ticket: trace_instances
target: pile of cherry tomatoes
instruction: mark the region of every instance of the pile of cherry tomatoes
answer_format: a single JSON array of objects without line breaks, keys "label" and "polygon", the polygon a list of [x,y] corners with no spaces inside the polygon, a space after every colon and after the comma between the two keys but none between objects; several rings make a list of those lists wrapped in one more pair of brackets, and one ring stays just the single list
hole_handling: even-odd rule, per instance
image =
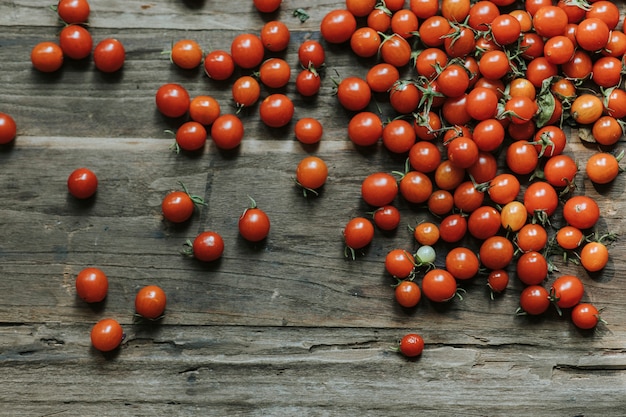
[{"label": "pile of cherry tomatoes", "polygon": [[[523,5],[513,0],[391,0],[346,0],[344,8],[330,11],[321,21],[319,40],[309,39],[298,45],[297,93],[305,97],[319,94],[326,58],[324,43],[345,45],[348,52],[363,58],[377,58],[364,78],[348,74],[335,83],[338,103],[353,115],[346,127],[347,136],[357,147],[369,147],[381,142],[389,153],[406,156],[406,165],[394,172],[373,172],[361,181],[361,196],[373,211],[348,221],[343,231],[347,258],[361,257],[375,236],[375,227],[387,232],[401,226],[398,198],[414,209],[427,208],[433,220],[409,225],[414,240],[406,247],[389,250],[383,266],[394,281],[396,301],[405,308],[414,308],[424,295],[432,303],[447,303],[462,296],[463,281],[484,278],[494,298],[508,287],[511,272],[523,284],[517,314],[540,315],[553,306],[581,329],[592,329],[602,320],[596,306],[584,301],[584,280],[574,275],[559,275],[552,261],[557,257],[580,263],[587,272],[600,272],[609,261],[608,244],[617,237],[594,229],[602,213],[595,200],[576,191],[577,162],[565,152],[569,128],[576,127],[581,138],[600,149],[584,165],[587,178],[598,185],[612,182],[621,170],[615,147],[623,133],[626,99],[622,84],[626,36],[618,27],[621,18],[617,7],[611,1],[526,0]],[[208,78],[231,83],[233,100],[238,110],[258,104],[259,118],[272,129],[291,123],[295,106],[288,95],[274,92],[261,100],[261,88],[279,89],[292,81],[292,67],[284,59],[265,56],[288,48],[291,34],[284,22],[267,21],[258,33],[241,33],[233,39],[229,50],[214,50],[205,54],[196,40],[180,39],[168,53],[173,64],[188,70],[202,66]],[[175,130],[175,152],[201,151],[209,137],[220,150],[236,149],[244,137],[244,126],[237,113],[224,115],[216,99],[208,95],[191,97],[183,84],[165,83],[155,93],[155,107],[166,117],[186,120]],[[93,51],[91,37],[84,27],[89,11],[86,0],[61,0],[57,8],[60,18],[67,23],[60,35],[60,45],[45,43],[35,46],[31,55],[33,66],[42,71],[58,71],[64,58],[83,59]],[[163,198],[163,218],[175,223],[188,221],[202,200],[183,185]],[[295,169],[296,183],[306,195],[315,194],[327,181],[328,167],[322,159],[312,155],[302,159]],[[270,232],[270,218],[251,200],[239,218],[239,231],[246,240],[260,243]],[[209,263],[221,257],[225,245],[218,231],[206,231],[186,243],[184,253]],[[109,285],[103,271],[88,267],[76,279],[77,294],[87,302],[101,302]],[[165,312],[165,292],[152,285],[137,293],[136,313],[154,321]],[[105,72],[117,71],[124,63],[122,43],[110,39],[93,49],[95,66]],[[106,319],[95,326],[91,336],[95,347],[106,352],[120,345],[124,333],[115,320]],[[78,198],[90,198],[98,184],[94,174],[83,168],[68,178],[69,191]],[[307,145],[321,141],[324,129],[319,120],[304,117],[293,124],[296,139]],[[401,340],[397,349],[407,356],[419,356],[425,346],[422,337],[411,332]],[[0,115],[0,144],[14,139],[16,127],[10,116]],[[281,6],[281,0],[253,0],[260,13],[272,13]],[[393,114],[370,111],[373,99],[387,101]],[[236,67],[249,72],[232,80]],[[300,9],[294,15],[307,18]]]}]

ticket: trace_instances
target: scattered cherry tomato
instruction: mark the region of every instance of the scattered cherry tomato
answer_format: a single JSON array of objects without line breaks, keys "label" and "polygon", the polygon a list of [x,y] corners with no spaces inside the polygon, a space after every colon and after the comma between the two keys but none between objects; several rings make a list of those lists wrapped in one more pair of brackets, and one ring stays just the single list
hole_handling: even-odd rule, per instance
[{"label": "scattered cherry tomato", "polygon": [[301,143],[306,144],[313,144],[317,143],[321,140],[323,133],[323,127],[321,123],[317,119],[309,117],[305,117],[298,120],[294,127],[294,132],[296,137]]},{"label": "scattered cherry tomato", "polygon": [[90,336],[91,338],[91,342],[94,348],[102,352],[109,352],[119,347],[124,338],[124,335],[122,327],[117,320],[110,318],[106,318],[97,322],[92,328]]},{"label": "scattered cherry tomato", "polygon": [[581,280],[577,277],[573,275],[561,275],[552,283],[550,293],[555,304],[560,308],[571,308],[578,304],[581,300],[584,294],[584,286]]},{"label": "scattered cherry tomato", "polygon": [[112,38],[107,38],[100,41],[95,47],[93,53],[94,66],[99,70],[106,73],[112,73],[121,69],[124,64],[126,54],[124,46],[119,40]]},{"label": "scattered cherry tomato", "polygon": [[149,320],[159,320],[163,315],[165,310],[167,298],[165,293],[162,288],[156,285],[148,285],[141,288],[137,293],[135,297],[135,311],[137,315]]},{"label": "scattered cherry tomato", "polygon": [[203,56],[204,55],[201,47],[195,40],[189,39],[182,39],[175,42],[172,47],[170,54],[170,59],[174,64],[183,69],[192,69],[196,68],[201,64]]},{"label": "scattered cherry tomato", "polygon": [[219,148],[225,150],[233,149],[240,145],[244,135],[244,126],[240,118],[233,114],[223,114],[218,117],[211,126],[211,137],[215,145]]},{"label": "scattered cherry tomato", "polygon": [[88,0],[59,0],[56,7],[57,12],[60,19],[67,24],[75,24],[86,23],[89,17],[90,11],[90,6]]},{"label": "scattered cherry tomato", "polygon": [[320,31],[321,35],[327,42],[337,44],[348,41],[356,29],[357,23],[355,16],[347,10],[343,9],[335,9],[327,13],[322,19],[320,26]]},{"label": "scattered cherry tomato", "polygon": [[263,13],[271,13],[277,11],[280,6],[282,2],[282,0],[253,0],[253,3],[257,10]]},{"label": "scattered cherry tomato", "polygon": [[93,40],[89,31],[82,26],[74,24],[70,24],[62,29],[59,35],[59,44],[65,57],[78,60],[85,58],[91,54],[93,46]]},{"label": "scattered cherry tomato", "polygon": [[579,328],[584,330],[593,329],[601,320],[599,310],[593,305],[589,303],[581,303],[575,306],[574,306],[571,312],[571,319],[575,326]]},{"label": "scattered cherry tomato", "polygon": [[240,67],[246,69],[250,69],[258,66],[263,60],[265,52],[265,49],[259,36],[251,33],[243,33],[235,36],[231,43],[230,54],[235,64]]},{"label": "scattered cherry tomato", "polygon": [[250,207],[246,208],[239,218],[238,225],[239,232],[243,238],[251,242],[259,242],[266,238],[270,230],[270,220],[266,212],[257,207],[255,200],[251,199],[251,203]]},{"label": "scattered cherry tomato", "polygon": [[205,231],[196,236],[193,242],[186,242],[187,249],[191,249],[183,252],[186,254],[191,255],[197,259],[204,262],[212,262],[222,257],[224,250],[224,243],[223,239],[219,233],[211,231]]},{"label": "scattered cherry tomato", "polygon": [[108,279],[105,273],[99,268],[90,267],[82,270],[78,273],[75,282],[75,286],[78,296],[87,303],[94,303],[101,302],[106,297],[108,290]]},{"label": "scattered cherry tomato", "polygon": [[580,249],[580,261],[582,266],[589,272],[597,272],[603,269],[609,261],[609,254],[608,249],[604,243],[600,242],[588,242]]},{"label": "scattered cherry tomato", "polygon": [[199,95],[192,99],[189,106],[189,115],[192,120],[207,126],[211,125],[220,116],[221,110],[219,103],[216,99],[211,96],[203,95]]},{"label": "scattered cherry tomato", "polygon": [[260,32],[260,37],[263,44],[266,49],[271,52],[279,52],[285,50],[289,43],[291,35],[288,27],[280,21],[273,20],[264,24]]},{"label": "scattered cherry tomato", "polygon": [[401,340],[398,347],[399,352],[403,355],[409,358],[413,358],[421,355],[423,351],[424,347],[424,340],[419,334],[411,333],[404,336]]},{"label": "scattered cherry tomato", "polygon": [[520,314],[536,315],[540,315],[546,312],[549,307],[551,302],[549,293],[542,285],[529,285],[523,289],[520,295],[520,310],[518,310]]},{"label": "scattered cherry tomato", "polygon": [[570,225],[582,230],[592,228],[599,219],[600,213],[598,205],[591,197],[581,195],[570,197],[563,206],[563,215],[566,222]]},{"label": "scattered cherry tomato", "polygon": [[181,223],[187,221],[192,215],[196,205],[205,205],[204,199],[199,196],[190,194],[182,183],[183,191],[178,190],[168,193],[163,199],[161,205],[162,213],[165,219],[174,223]]},{"label": "scattered cherry tomato", "polygon": [[69,175],[67,182],[68,190],[70,194],[79,199],[86,199],[92,197],[96,192],[98,185],[98,178],[94,172],[87,168],[78,168]]},{"label": "scattered cherry tomato", "polygon": [[215,50],[210,52],[205,56],[204,63],[204,68],[205,72],[209,78],[219,81],[225,80],[231,77],[235,69],[235,62],[232,57],[231,54],[223,50]]},{"label": "scattered cherry tomato", "polygon": [[395,206],[389,205],[385,205],[387,206],[380,207],[375,210],[373,214],[373,219],[376,226],[382,230],[386,231],[390,231],[395,230],[399,226],[401,217],[400,212]]},{"label": "scattered cherry tomato", "polygon": [[12,116],[8,114],[0,112],[0,145],[8,144],[14,140],[16,136],[17,132],[17,126],[15,121]]},{"label": "scattered cherry tomato", "polygon": [[174,118],[182,116],[189,110],[190,102],[190,97],[188,92],[182,85],[175,83],[167,83],[160,86],[155,95],[157,109],[165,116]]},{"label": "scattered cherry tomato", "polygon": [[427,272],[422,279],[422,292],[426,298],[435,303],[441,303],[449,301],[454,298],[457,292],[457,284],[453,275],[449,272],[443,269],[435,268]]},{"label": "scattered cherry tomato", "polygon": [[328,167],[324,160],[316,156],[307,156],[299,162],[296,168],[296,181],[299,186],[303,188],[306,196],[306,191],[317,194],[316,190],[322,187],[326,182],[328,175]]},{"label": "scattered cherry tomato", "polygon": [[376,172],[367,176],[361,183],[361,195],[364,201],[370,205],[376,207],[381,207],[390,204],[395,198],[398,193],[399,187],[396,178],[391,174],[384,172]]},{"label": "scattered cherry tomato", "polygon": [[63,51],[59,45],[53,42],[45,41],[39,43],[32,48],[30,57],[33,67],[42,72],[54,72],[60,69],[63,63]]},{"label": "scattered cherry tomato", "polygon": [[361,217],[355,217],[347,223],[343,230],[343,234],[346,247],[345,255],[348,257],[350,253],[353,260],[355,256],[354,251],[361,249],[370,244],[374,236],[374,228],[371,222],[367,218]]},{"label": "scattered cherry tomato", "polygon": [[397,248],[399,249],[394,249],[388,252],[385,258],[385,269],[390,275],[400,280],[412,277],[416,264],[415,257],[410,253],[404,249]]},{"label": "scattered cherry tomato", "polygon": [[288,96],[280,93],[276,93],[268,96],[262,101],[259,107],[259,112],[261,119],[267,126],[275,128],[281,127],[287,125],[292,119],[294,112],[294,104]]}]

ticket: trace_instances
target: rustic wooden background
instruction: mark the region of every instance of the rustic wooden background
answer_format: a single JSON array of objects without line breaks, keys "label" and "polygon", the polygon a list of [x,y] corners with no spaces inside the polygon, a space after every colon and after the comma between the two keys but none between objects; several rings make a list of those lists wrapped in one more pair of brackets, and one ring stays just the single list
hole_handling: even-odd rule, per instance
[{"label": "rustic wooden background", "polygon": [[[395,305],[391,278],[384,274],[383,258],[394,247],[415,248],[406,226],[429,216],[398,201],[404,224],[395,234],[377,234],[371,248],[354,262],[343,258],[342,226],[352,217],[368,212],[359,195],[360,181],[374,170],[400,170],[403,162],[380,148],[356,151],[346,136],[348,116],[332,96],[333,78],[364,74],[372,61],[357,59],[343,46],[327,46],[327,66],[320,95],[307,101],[298,97],[292,82],[286,89],[297,105],[294,120],[305,115],[320,118],[326,131],[319,147],[301,147],[292,134],[293,123],[282,129],[269,129],[260,123],[256,107],[240,114],[245,123],[246,137],[237,152],[222,153],[209,143],[200,155],[175,155],[168,148],[173,138],[164,132],[181,122],[164,119],[155,109],[154,92],[164,82],[181,82],[193,95],[208,94],[218,98],[224,112],[233,112],[229,84],[209,80],[202,72],[177,70],[161,52],[180,38],[195,38],[206,50],[226,48],[238,32],[258,32],[264,22],[280,18],[293,32],[285,57],[296,68],[296,48],[304,38],[320,39],[319,24],[326,11],[344,6],[343,1],[284,1],[278,13],[261,16],[249,1],[218,0],[92,1],[90,29],[95,41],[112,35],[124,42],[128,61],[120,73],[107,75],[95,71],[92,61],[66,62],[59,72],[45,75],[30,68],[29,51],[38,41],[55,40],[61,25],[44,0],[0,1],[0,110],[14,115],[20,132],[13,146],[0,148],[0,415],[14,416],[227,415],[497,415],[623,416],[626,402],[626,254],[620,239],[611,248],[611,261],[603,272],[590,276],[574,265],[558,264],[561,271],[580,274],[586,286],[586,298],[601,307],[608,325],[584,333],[554,312],[537,319],[515,316],[521,286],[513,279],[506,293],[492,301],[482,277],[466,285],[467,295],[442,309],[424,301],[410,312]],[[594,188],[581,172],[577,179],[578,192],[596,197],[603,212],[599,230],[623,234],[624,176],[608,187]],[[161,220],[160,199],[181,180],[209,203],[186,225],[174,227]],[[331,173],[320,197],[305,199],[293,183],[295,165],[303,155],[316,154],[327,160]],[[236,219],[247,203],[251,194],[272,218],[272,231],[266,243],[251,246],[237,236]],[[135,291],[147,283],[161,285],[169,295],[166,318],[152,325],[132,323]],[[206,228],[220,232],[227,243],[223,260],[207,266],[178,254],[184,242]],[[110,293],[103,304],[92,308],[77,298],[73,285],[76,273],[88,265],[102,268],[110,278]],[[104,355],[90,348],[89,331],[95,320],[113,316],[123,324],[127,338],[115,354]],[[67,174],[81,165],[95,170],[101,182],[95,200],[85,203],[67,196]],[[419,360],[407,360],[389,349],[409,330],[423,334],[427,347]],[[573,131],[566,152],[583,165],[594,149],[582,144]],[[291,14],[296,7],[304,8],[311,17],[303,24]]]}]

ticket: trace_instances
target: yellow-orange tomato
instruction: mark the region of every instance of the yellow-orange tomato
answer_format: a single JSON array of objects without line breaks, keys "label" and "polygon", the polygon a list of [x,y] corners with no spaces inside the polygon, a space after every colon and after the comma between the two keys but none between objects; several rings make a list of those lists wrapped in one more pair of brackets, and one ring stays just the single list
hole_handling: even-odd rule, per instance
[{"label": "yellow-orange tomato", "polygon": [[595,122],[602,116],[603,110],[603,104],[600,98],[592,94],[586,93],[587,94],[582,94],[575,99],[571,106],[570,110],[572,118],[579,124],[590,124]]}]

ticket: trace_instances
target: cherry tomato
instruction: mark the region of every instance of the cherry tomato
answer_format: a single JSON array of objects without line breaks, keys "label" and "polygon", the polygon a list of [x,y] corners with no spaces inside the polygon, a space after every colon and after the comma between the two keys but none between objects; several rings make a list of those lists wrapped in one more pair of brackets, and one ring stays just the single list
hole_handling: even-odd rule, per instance
[{"label": "cherry tomato", "polygon": [[418,204],[426,202],[432,193],[433,188],[431,179],[425,174],[418,171],[408,171],[402,178],[399,183],[399,191],[403,198],[410,203],[414,204]]},{"label": "cherry tomato", "polygon": [[164,313],[166,305],[166,295],[162,288],[156,285],[148,285],[141,288],[137,293],[135,297],[135,311],[137,315],[149,320],[156,320],[162,317]]},{"label": "cherry tomato", "polygon": [[608,115],[619,119],[620,118],[626,117],[626,91],[618,88],[614,88],[608,90],[605,95],[604,109],[607,114]]},{"label": "cherry tomato", "polygon": [[32,48],[30,57],[33,67],[42,72],[54,72],[60,69],[63,63],[63,52],[60,46],[53,42],[44,41],[39,43]]},{"label": "cherry tomato", "polygon": [[451,28],[450,22],[442,16],[436,15],[424,19],[418,30],[421,42],[427,47],[441,47],[444,43],[444,38],[450,30]]},{"label": "cherry tomato", "polygon": [[598,204],[590,197],[582,195],[577,196],[573,196],[566,201],[563,207],[563,217],[568,224],[582,230],[588,229],[594,226],[598,220],[600,215]]},{"label": "cherry tomato", "polygon": [[183,116],[189,109],[190,103],[190,97],[188,92],[182,85],[174,83],[167,83],[160,86],[155,95],[157,109],[165,116],[174,118]]},{"label": "cherry tomato", "polygon": [[360,27],[352,35],[350,39],[350,49],[358,56],[364,58],[372,57],[378,53],[380,45],[382,41],[377,31],[369,27]]},{"label": "cherry tomato", "polygon": [[205,72],[209,78],[219,81],[227,80],[234,73],[235,63],[230,53],[222,50],[215,50],[210,52],[205,56],[204,63],[204,68]]},{"label": "cherry tomato", "polygon": [[475,30],[487,30],[489,24],[501,13],[494,2],[482,0],[472,4],[468,14],[468,25]]},{"label": "cherry tomato", "polygon": [[298,74],[295,81],[296,89],[300,95],[306,97],[310,97],[316,95],[319,91],[321,87],[321,79],[319,75],[316,71],[307,69],[302,69]]},{"label": "cherry tomato", "polygon": [[503,228],[508,231],[517,232],[526,224],[528,217],[528,213],[526,207],[521,202],[517,201],[513,201],[506,204],[501,210],[501,223]]},{"label": "cherry tomato", "polygon": [[246,69],[250,69],[258,66],[263,61],[265,50],[262,42],[258,35],[250,33],[242,33],[234,37],[231,43],[230,54],[235,64],[240,67]]},{"label": "cherry tomato", "polygon": [[371,97],[371,90],[366,81],[361,78],[354,76],[343,78],[337,86],[337,97],[341,105],[346,109],[350,111],[359,111],[364,109],[369,104]]},{"label": "cherry tomato", "polygon": [[439,228],[436,224],[429,222],[423,222],[414,227],[414,237],[417,242],[422,245],[427,246],[432,246],[439,240],[440,236]]},{"label": "cherry tomato", "polygon": [[59,36],[59,44],[65,57],[78,60],[83,59],[90,55],[93,47],[93,40],[91,35],[87,29],[79,25],[71,24],[62,29]]},{"label": "cherry tomato", "polygon": [[[480,119],[473,118],[479,121],[474,128],[473,139],[476,145],[481,151],[488,152],[494,151],[500,147],[504,140],[505,134],[505,129],[501,122],[494,118]],[[475,87],[468,96],[468,100],[477,89],[479,93],[483,90],[488,90],[481,87]]]},{"label": "cherry tomato", "polygon": [[421,290],[416,282],[408,280],[406,280],[399,283],[396,287],[394,293],[396,301],[397,299],[398,304],[405,308],[410,308],[414,307],[418,304],[421,299]]},{"label": "cherry tomato", "polygon": [[239,109],[252,106],[257,102],[260,96],[261,88],[257,80],[251,76],[245,75],[236,79],[233,83],[231,89],[231,93],[237,107]]},{"label": "cherry tomato", "polygon": [[93,53],[94,66],[99,70],[106,73],[112,73],[121,69],[124,64],[126,54],[124,46],[119,40],[111,38],[107,38],[100,41],[95,47]]},{"label": "cherry tomato", "polygon": [[599,117],[593,124],[592,129],[592,136],[600,145],[609,146],[615,145],[621,138],[624,134],[624,129],[621,122],[613,116],[607,115]]},{"label": "cherry tomato", "polygon": [[478,62],[481,75],[489,79],[498,79],[502,78],[511,71],[511,65],[508,57],[505,52],[498,50],[494,50],[492,51],[488,51],[483,54]]},{"label": "cherry tomato", "polygon": [[496,158],[492,153],[488,152],[480,152],[478,160],[475,164],[466,169],[467,173],[472,177],[477,184],[486,183],[492,180],[496,176],[497,172],[497,162]]},{"label": "cherry tomato", "polygon": [[114,319],[106,318],[97,322],[92,328],[90,336],[93,347],[102,352],[108,352],[118,348],[124,338],[123,330],[119,322]]},{"label": "cherry tomato", "polygon": [[619,160],[613,155],[607,152],[598,152],[589,157],[586,166],[586,173],[591,181],[597,184],[607,184],[613,181],[621,171],[619,164]]},{"label": "cherry tomato", "polygon": [[90,6],[88,0],[59,0],[56,7],[57,13],[60,19],[67,24],[75,24],[86,23],[89,17],[90,11]]},{"label": "cherry tomato", "polygon": [[560,247],[567,250],[572,250],[577,248],[581,245],[585,238],[581,230],[575,227],[567,225],[569,226],[564,226],[558,230],[555,236],[557,242]]},{"label": "cherry tomato", "polygon": [[600,314],[597,308],[593,305],[589,303],[581,303],[575,306],[574,306],[571,312],[571,317],[572,321],[576,327],[586,330],[594,328],[600,320]]},{"label": "cherry tomato", "polygon": [[559,204],[558,195],[553,186],[544,181],[536,181],[529,185],[524,193],[523,200],[524,205],[528,214],[532,216],[551,216],[555,211]]},{"label": "cherry tomato", "polygon": [[433,141],[439,137],[439,133],[442,128],[442,121],[439,115],[435,111],[430,111],[425,115],[422,113],[415,115],[413,125],[417,138],[424,141]]},{"label": "cherry tomato", "polygon": [[523,289],[520,295],[520,311],[529,315],[540,315],[546,312],[549,307],[551,302],[550,300],[548,291],[540,285],[530,285]]},{"label": "cherry tomato", "polygon": [[524,175],[532,173],[537,168],[538,162],[538,153],[534,145],[528,141],[518,140],[509,145],[506,150],[506,163],[508,168],[514,173],[520,175]]},{"label": "cherry tomato", "polygon": [[374,228],[371,222],[367,219],[363,217],[355,217],[348,222],[343,230],[343,234],[346,247],[351,251],[361,249],[370,244],[373,239],[374,233]]},{"label": "cherry tomato", "polygon": [[318,189],[324,185],[328,176],[328,168],[326,163],[321,158],[314,156],[307,156],[300,161],[296,169],[296,180],[298,185],[302,187],[306,191],[316,192],[314,190]]},{"label": "cherry tomato", "polygon": [[185,69],[192,69],[197,67],[201,64],[203,56],[204,55],[201,47],[195,40],[189,39],[181,39],[174,43],[170,54],[170,58],[173,63],[179,67]]},{"label": "cherry tomato", "polygon": [[98,184],[98,180],[95,173],[87,168],[78,168],[71,173],[68,178],[67,183],[69,193],[76,198],[81,199],[86,199],[92,197],[96,192]]},{"label": "cherry tomato", "polygon": [[537,285],[541,283],[546,279],[548,272],[548,263],[545,257],[540,252],[534,251],[529,251],[522,254],[518,259],[516,265],[516,273],[519,280],[526,285]]},{"label": "cherry tomato", "polygon": [[470,10],[471,4],[469,0],[443,0],[441,3],[441,15],[447,19],[452,22],[462,22],[466,19],[468,15]]},{"label": "cherry tomato", "polygon": [[467,101],[468,105],[467,110],[472,118],[479,121],[484,121],[488,119],[493,120],[497,113],[498,99],[496,92],[489,88],[485,87],[474,87],[468,94]]},{"label": "cherry tomato", "polygon": [[284,126],[290,122],[294,113],[294,106],[292,101],[286,95],[278,93],[268,95],[262,102],[259,107],[259,112],[261,119],[267,126],[275,128]]},{"label": "cherry tomato", "polygon": [[243,213],[240,215],[238,223],[239,232],[243,238],[251,242],[258,242],[266,238],[270,230],[270,220],[267,214],[263,210],[258,208],[255,201],[251,199],[252,203],[250,207],[245,209]]},{"label": "cherry tomato", "polygon": [[253,0],[253,3],[257,10],[263,13],[271,13],[277,11],[280,6],[282,2],[282,0]]},{"label": "cherry tomato", "polygon": [[190,194],[183,184],[183,191],[178,190],[168,193],[163,199],[161,205],[162,213],[165,219],[174,223],[182,223],[189,219],[193,213],[196,205],[204,205],[205,203],[202,197]]},{"label": "cherry tomato", "polygon": [[546,57],[540,56],[535,58],[528,62],[527,67],[526,73],[526,77],[536,88],[540,88],[544,80],[550,77],[558,75],[558,66],[548,61]]},{"label": "cherry tomato", "polygon": [[244,126],[241,120],[236,115],[230,114],[223,114],[216,119],[212,125],[210,134],[213,141],[218,148],[225,150],[233,149],[240,145],[244,135]]},{"label": "cherry tomato", "polygon": [[502,221],[500,213],[494,207],[488,206],[480,206],[470,214],[468,221],[468,230],[473,237],[480,240],[484,240],[496,235],[500,229]]},{"label": "cherry tomato", "polygon": [[451,300],[456,295],[457,289],[457,284],[453,275],[449,272],[443,269],[436,268],[427,272],[424,276],[422,282],[422,291],[425,297],[431,301],[437,303],[445,302]]},{"label": "cherry tomato", "polygon": [[392,107],[397,112],[403,114],[411,114],[418,106],[422,95],[415,83],[411,82],[398,81],[394,84],[389,93],[389,100]]},{"label": "cherry tomato", "polygon": [[182,124],[176,132],[176,144],[178,148],[192,152],[200,149],[206,144],[207,132],[204,126],[200,123],[193,121],[189,121]]},{"label": "cherry tomato", "polygon": [[411,9],[400,9],[392,15],[391,22],[391,28],[392,32],[401,36],[404,38],[408,39],[414,36],[417,31],[419,26],[418,17]]},{"label": "cherry tomato", "polygon": [[479,256],[481,263],[485,268],[493,270],[504,269],[507,267],[513,258],[514,250],[512,243],[504,237],[500,236],[491,236],[483,241],[479,250]]},{"label": "cherry tomato", "polygon": [[467,57],[475,50],[476,46],[475,34],[473,30],[465,26],[459,26],[453,25],[444,38],[444,48],[448,56],[452,58],[458,58]]},{"label": "cherry tomato", "polygon": [[448,159],[455,165],[460,168],[466,169],[473,165],[478,160],[479,154],[479,150],[477,145],[472,139],[465,137],[458,137],[450,141],[446,146]]},{"label": "cherry tomato", "polygon": [[88,303],[92,303],[101,302],[106,297],[108,290],[108,279],[105,273],[101,269],[90,267],[82,270],[78,273],[75,282],[77,294],[81,299]]},{"label": "cherry tomato", "polygon": [[548,241],[548,235],[544,226],[534,223],[528,223],[519,230],[516,236],[516,242],[518,247],[522,252],[535,251],[541,251],[545,248]]},{"label": "cherry tomato", "polygon": [[534,13],[532,21],[535,32],[545,38],[551,38],[563,34],[566,26],[569,22],[568,17],[564,10],[554,5],[544,6],[540,8]]},{"label": "cherry tomato", "polygon": [[605,47],[610,37],[610,29],[606,22],[596,17],[590,17],[583,20],[578,24],[575,35],[578,46],[584,50],[592,52],[601,50]]},{"label": "cherry tomato", "polygon": [[512,15],[507,13],[508,14],[500,14],[493,19],[490,25],[492,35],[496,43],[501,46],[508,45],[518,41],[521,34],[522,29],[520,21]]},{"label": "cherry tomato", "polygon": [[386,149],[394,153],[401,154],[409,151],[416,141],[416,134],[412,124],[404,119],[395,119],[384,126],[382,133],[382,142]]},{"label": "cherry tomato", "polygon": [[356,29],[357,25],[355,16],[347,10],[341,9],[335,9],[327,13],[322,19],[320,26],[321,37],[329,43],[338,44],[348,41]]},{"label": "cherry tomato", "polygon": [[386,32],[390,29],[391,21],[391,12],[382,8],[375,8],[367,15],[367,26],[377,31],[382,33]]},{"label": "cherry tomato", "polygon": [[601,99],[593,94],[586,93],[578,96],[571,105],[570,112],[571,116],[577,123],[584,124],[590,124],[595,122],[602,116],[603,110],[603,105]]},{"label": "cherry tomato", "polygon": [[376,5],[377,1],[375,0],[346,0],[346,9],[356,17],[364,17],[368,15],[373,11]]},{"label": "cherry tomato", "polygon": [[290,38],[291,37],[289,28],[282,21],[273,20],[264,24],[260,32],[260,38],[265,48],[271,52],[277,52],[284,51],[289,44]]},{"label": "cherry tomato", "polygon": [[438,48],[431,48],[423,49],[415,59],[415,66],[418,74],[430,79],[434,78],[437,73],[436,68],[438,67],[445,67],[448,61],[448,57],[445,52]]},{"label": "cherry tomato", "polygon": [[380,54],[382,61],[398,68],[405,66],[411,60],[411,47],[408,41],[404,38],[396,34],[393,34],[383,39],[380,48]]},{"label": "cherry tomato", "polygon": [[390,275],[398,279],[405,279],[412,276],[416,265],[415,259],[413,255],[404,249],[393,249],[386,254],[385,261],[385,269]]},{"label": "cherry tomato", "polygon": [[453,205],[459,210],[464,213],[472,213],[482,205],[484,200],[484,192],[476,188],[475,184],[471,181],[465,181],[458,186],[454,191],[453,196]]},{"label": "cherry tomato", "polygon": [[224,241],[219,233],[211,231],[205,231],[198,234],[191,245],[191,254],[197,259],[204,262],[212,262],[222,257],[224,249]]},{"label": "cherry tomato", "polygon": [[298,49],[298,56],[300,64],[304,68],[310,68],[319,69],[324,65],[325,61],[325,50],[321,43],[317,41],[312,39],[308,39],[301,43]]},{"label": "cherry tomato", "polygon": [[410,358],[419,356],[422,354],[424,347],[424,341],[422,337],[418,334],[411,333],[404,336],[401,340],[399,344],[399,352],[405,356]]},{"label": "cherry tomato", "polygon": [[578,171],[577,163],[572,158],[567,155],[557,155],[548,159],[544,167],[544,175],[547,182],[554,187],[561,188],[571,186],[574,184],[574,179]]},{"label": "cherry tomato", "polygon": [[391,231],[396,229],[399,225],[401,217],[400,212],[395,206],[389,205],[385,205],[387,206],[380,207],[375,210],[373,214],[373,219],[376,226],[382,230],[387,231]]},{"label": "cherry tomato", "polygon": [[221,110],[219,103],[216,99],[211,96],[200,95],[193,98],[190,103],[189,110],[189,115],[192,120],[207,126],[211,125],[220,116]]},{"label": "cherry tomato", "polygon": [[323,126],[317,119],[309,117],[305,117],[297,121],[294,127],[294,132],[296,137],[301,143],[306,144],[314,144],[319,142],[323,134]]},{"label": "cherry tomato", "polygon": [[466,234],[468,227],[468,220],[461,214],[454,213],[445,217],[441,222],[439,226],[440,239],[448,243],[453,243],[461,241]]},{"label": "cherry tomato", "polygon": [[505,290],[508,285],[509,281],[509,273],[505,270],[494,270],[489,273],[487,280],[487,284],[490,289],[492,293],[492,299],[494,293],[500,294]]},{"label": "cherry tomato", "polygon": [[8,114],[0,112],[0,145],[8,144],[15,139],[17,132],[17,126],[15,120]]},{"label": "cherry tomato", "polygon": [[435,171],[435,183],[438,188],[446,190],[453,190],[465,180],[465,169],[458,167],[448,160],[443,160],[437,167]]},{"label": "cherry tomato", "polygon": [[513,174],[504,173],[503,174],[499,174],[490,181],[488,190],[488,194],[492,201],[495,203],[503,205],[508,203],[516,199],[520,191],[521,186],[519,180]]},{"label": "cherry tomato", "polygon": [[562,275],[555,280],[551,286],[550,293],[556,305],[560,308],[571,308],[578,304],[581,300],[584,294],[584,286],[582,282],[578,277],[571,275]]},{"label": "cherry tomato", "polygon": [[615,57],[605,56],[597,59],[594,63],[592,69],[592,76],[591,78],[594,83],[600,87],[607,88],[616,86],[621,83],[622,71],[622,65],[621,60]]},{"label": "cherry tomato", "polygon": [[396,178],[391,174],[384,172],[377,172],[370,174],[362,181],[361,188],[361,194],[364,201],[368,204],[375,207],[381,207],[390,204],[395,198],[398,193],[399,187]]},{"label": "cherry tomato", "polygon": [[399,79],[400,75],[398,69],[394,66],[388,63],[383,62],[373,65],[368,71],[366,75],[366,81],[372,91],[377,92],[386,92],[390,90]]},{"label": "cherry tomato", "polygon": [[383,125],[379,116],[372,112],[360,112],[353,116],[348,124],[348,136],[353,143],[359,146],[371,146],[377,143],[382,136],[383,130]]},{"label": "cherry tomato", "polygon": [[583,267],[590,272],[597,272],[604,268],[608,262],[609,254],[606,245],[600,242],[589,242],[582,247],[580,253],[580,260]]},{"label": "cherry tomato", "polygon": [[464,247],[457,247],[450,250],[446,256],[445,263],[446,270],[457,280],[467,280],[472,278],[477,275],[480,266],[478,258],[474,252],[474,251]]},{"label": "cherry tomato", "polygon": [[259,77],[262,83],[269,88],[277,89],[285,86],[289,81],[291,74],[291,69],[288,63],[284,59],[278,58],[269,58],[260,65],[259,72]]},{"label": "cherry tomato", "polygon": [[408,159],[411,166],[414,170],[426,173],[430,173],[436,170],[441,161],[441,153],[438,147],[433,143],[426,141],[418,141],[413,145],[409,151]]}]

